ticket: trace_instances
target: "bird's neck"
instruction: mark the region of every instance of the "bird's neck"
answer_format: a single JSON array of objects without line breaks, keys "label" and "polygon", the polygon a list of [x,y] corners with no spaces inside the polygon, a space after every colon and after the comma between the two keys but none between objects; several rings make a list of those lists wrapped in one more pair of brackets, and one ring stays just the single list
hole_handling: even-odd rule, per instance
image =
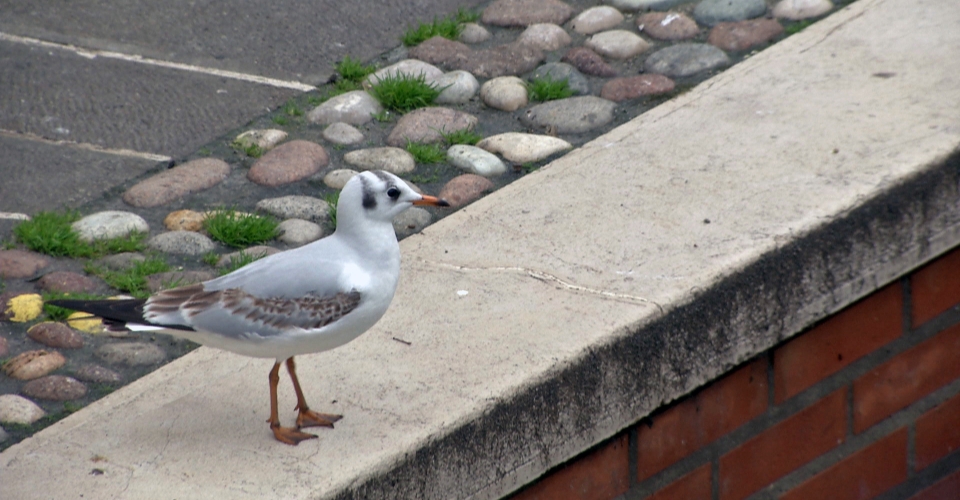
[{"label": "bird's neck", "polygon": [[362,226],[358,224],[344,224],[340,220],[336,231],[343,239],[357,251],[382,262],[389,260],[399,261],[399,246],[393,225],[387,222],[364,221],[362,231],[354,229]]}]

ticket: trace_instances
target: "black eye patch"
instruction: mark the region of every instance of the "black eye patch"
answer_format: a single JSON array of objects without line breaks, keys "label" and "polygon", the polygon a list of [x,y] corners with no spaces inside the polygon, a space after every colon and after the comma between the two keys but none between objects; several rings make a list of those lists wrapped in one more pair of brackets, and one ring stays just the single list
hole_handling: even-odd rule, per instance
[{"label": "black eye patch", "polygon": [[395,186],[391,186],[387,191],[387,195],[392,199],[394,200],[398,199],[401,193],[399,189]]}]

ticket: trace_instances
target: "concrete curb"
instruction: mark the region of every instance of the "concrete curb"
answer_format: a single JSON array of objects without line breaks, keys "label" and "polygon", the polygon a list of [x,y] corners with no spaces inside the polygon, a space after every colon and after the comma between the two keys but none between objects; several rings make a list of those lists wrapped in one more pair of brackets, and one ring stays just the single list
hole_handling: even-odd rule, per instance
[{"label": "concrete curb", "polygon": [[[403,242],[404,268],[395,303],[378,327],[343,349],[302,358],[298,367],[317,410],[343,412],[347,417],[319,440],[293,448],[273,443],[265,426],[266,372],[270,364],[201,348],[0,454],[0,484],[16,498],[42,492],[46,497],[143,498],[495,498],[522,486],[548,469],[635,422],[642,415],[690,390],[960,242],[960,156],[960,34],[955,30],[960,14],[948,1],[863,0],[471,206]],[[288,390],[280,407],[294,407]],[[893,44],[884,33],[905,34]]]}]

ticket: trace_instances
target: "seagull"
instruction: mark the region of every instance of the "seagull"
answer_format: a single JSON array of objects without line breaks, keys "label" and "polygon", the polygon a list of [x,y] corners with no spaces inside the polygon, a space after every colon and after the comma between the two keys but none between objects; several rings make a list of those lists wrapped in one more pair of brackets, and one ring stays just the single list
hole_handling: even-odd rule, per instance
[{"label": "seagull", "polygon": [[[385,313],[394,295],[399,277],[400,249],[392,223],[393,218],[414,205],[448,207],[449,203],[436,197],[419,194],[400,178],[385,171],[365,171],[351,178],[342,189],[337,206],[337,227],[332,235],[301,247],[269,256],[216,279],[162,291],[146,299],[100,300],[54,300],[50,304],[99,316],[110,329],[127,329],[135,331],[159,331],[209,346],[248,356],[276,360],[269,374],[270,416],[267,421],[276,439],[286,444],[295,445],[318,436],[300,431],[304,427],[331,427],[343,416],[315,412],[308,407],[296,373],[294,356],[325,351],[344,345],[371,328]],[[285,363],[297,397],[296,427],[282,427],[279,421],[277,391],[280,366]]]}]

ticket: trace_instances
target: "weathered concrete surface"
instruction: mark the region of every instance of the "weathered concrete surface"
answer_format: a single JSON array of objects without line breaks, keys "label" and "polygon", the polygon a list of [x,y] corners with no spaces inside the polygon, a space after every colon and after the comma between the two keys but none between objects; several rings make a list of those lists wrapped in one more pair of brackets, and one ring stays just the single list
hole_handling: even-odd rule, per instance
[{"label": "weathered concrete surface", "polygon": [[[960,31],[960,11],[948,0],[862,0],[660,107],[404,241],[401,285],[392,308],[376,328],[347,347],[301,359],[300,372],[313,407],[346,415],[336,429],[294,449],[274,442],[265,426],[268,363],[202,349],[109,396],[0,455],[0,484],[16,498],[37,494],[54,498],[195,498],[227,495],[233,498],[496,498],[628,425],[663,402],[670,401],[960,241]],[[280,408],[293,408],[292,392],[285,386]],[[888,33],[904,34],[891,44]]]}]

